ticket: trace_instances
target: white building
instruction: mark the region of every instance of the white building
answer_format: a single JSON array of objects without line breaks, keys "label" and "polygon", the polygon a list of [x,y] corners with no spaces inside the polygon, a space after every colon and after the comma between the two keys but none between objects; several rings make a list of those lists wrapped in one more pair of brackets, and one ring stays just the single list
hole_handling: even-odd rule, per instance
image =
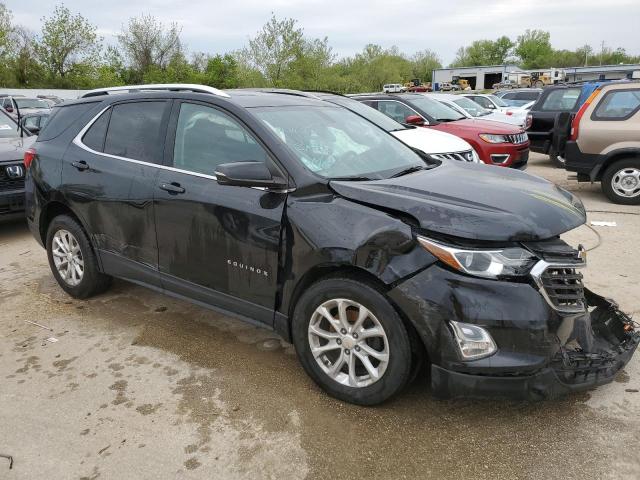
[{"label": "white building", "polygon": [[480,66],[466,67],[437,69],[433,71],[432,84],[440,84],[444,82],[451,82],[457,79],[467,79],[472,89],[491,89],[494,84],[503,81],[510,72],[520,71],[519,67],[515,65],[494,65],[492,66]]}]

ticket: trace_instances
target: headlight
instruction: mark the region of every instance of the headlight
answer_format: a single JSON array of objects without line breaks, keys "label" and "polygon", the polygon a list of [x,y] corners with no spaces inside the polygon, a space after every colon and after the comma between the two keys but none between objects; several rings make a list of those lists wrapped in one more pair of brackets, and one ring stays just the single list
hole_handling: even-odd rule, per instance
[{"label": "headlight", "polygon": [[442,244],[418,235],[417,240],[424,248],[450,267],[468,274],[481,277],[494,279],[503,276],[525,276],[537,261],[536,257],[531,253],[523,248],[515,247],[488,250],[464,249]]},{"label": "headlight", "polygon": [[510,142],[506,135],[486,134],[479,134],[480,138],[484,140],[485,142],[495,144],[502,143],[506,143]]},{"label": "headlight", "polygon": [[450,321],[460,352],[463,358],[469,360],[478,359],[494,354],[497,349],[496,345],[491,336],[484,328],[471,324],[453,321]]},{"label": "headlight", "polygon": [[472,162],[475,163],[481,163],[481,161],[478,154],[475,149],[472,148],[471,150],[472,154]]}]

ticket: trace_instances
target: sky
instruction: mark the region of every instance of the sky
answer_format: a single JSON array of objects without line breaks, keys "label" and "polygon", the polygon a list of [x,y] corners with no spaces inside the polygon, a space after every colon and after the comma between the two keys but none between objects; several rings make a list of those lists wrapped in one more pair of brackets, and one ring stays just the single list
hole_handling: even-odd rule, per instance
[{"label": "sky", "polygon": [[[493,39],[506,35],[514,40],[527,29],[542,29],[550,32],[552,45],[558,49],[574,49],[587,43],[599,52],[602,41],[609,48],[624,47],[629,54],[640,55],[640,43],[637,31],[640,26],[640,0],[403,0],[309,0],[303,1],[281,0],[192,0],[186,1],[154,0],[65,0],[65,5],[74,13],[79,12],[95,25],[107,44],[116,43],[115,37],[129,17],[151,14],[167,25],[173,20],[182,26],[182,39],[190,52],[200,51],[215,54],[243,48],[273,13],[279,18],[295,18],[304,30],[306,37],[327,38],[338,57],[353,55],[370,42],[387,47],[394,45],[409,55],[419,50],[430,49],[438,54],[445,65],[452,61],[458,48],[479,39]],[[38,33],[41,24],[40,19],[51,14],[56,3],[52,0],[2,0],[13,13],[14,21]]]}]

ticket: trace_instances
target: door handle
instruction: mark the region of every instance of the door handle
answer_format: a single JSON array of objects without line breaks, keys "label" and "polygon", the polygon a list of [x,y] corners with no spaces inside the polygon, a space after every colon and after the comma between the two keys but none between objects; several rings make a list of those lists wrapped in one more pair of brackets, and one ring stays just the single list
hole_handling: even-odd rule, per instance
[{"label": "door handle", "polygon": [[173,183],[161,183],[159,188],[170,193],[171,194],[178,194],[185,193],[185,188],[181,187],[179,183],[175,182],[171,182]]},{"label": "door handle", "polygon": [[89,169],[89,165],[84,161],[75,161],[70,164],[77,169],[77,170],[82,171]]}]

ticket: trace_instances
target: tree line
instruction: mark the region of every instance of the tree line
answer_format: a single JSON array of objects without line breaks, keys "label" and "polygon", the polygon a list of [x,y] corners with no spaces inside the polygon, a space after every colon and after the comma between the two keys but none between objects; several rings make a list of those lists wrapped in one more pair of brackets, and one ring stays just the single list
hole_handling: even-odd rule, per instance
[{"label": "tree line", "polygon": [[[371,43],[353,56],[338,58],[326,38],[309,38],[296,20],[272,17],[241,49],[223,54],[210,54],[206,52],[189,52],[181,37],[181,28],[176,22],[166,25],[149,15],[131,18],[123,25],[114,45],[105,45],[96,26],[79,13],[74,13],[62,4],[56,6],[51,16],[42,18],[41,30],[37,33],[14,23],[11,11],[0,2],[0,86],[16,88],[62,88],[83,89],[141,83],[199,83],[221,88],[252,87],[279,87],[347,92],[380,91],[384,83],[404,83],[414,78],[431,81],[432,70],[443,66],[437,53],[427,49],[408,55],[394,46],[387,48]],[[573,51],[553,49],[549,33],[539,30],[528,30],[514,41],[505,36],[492,40],[478,40],[459,49],[451,66],[466,66],[514,63],[526,68],[560,67],[640,62],[640,57],[629,56],[624,49],[603,49],[596,53],[588,44]]]}]

